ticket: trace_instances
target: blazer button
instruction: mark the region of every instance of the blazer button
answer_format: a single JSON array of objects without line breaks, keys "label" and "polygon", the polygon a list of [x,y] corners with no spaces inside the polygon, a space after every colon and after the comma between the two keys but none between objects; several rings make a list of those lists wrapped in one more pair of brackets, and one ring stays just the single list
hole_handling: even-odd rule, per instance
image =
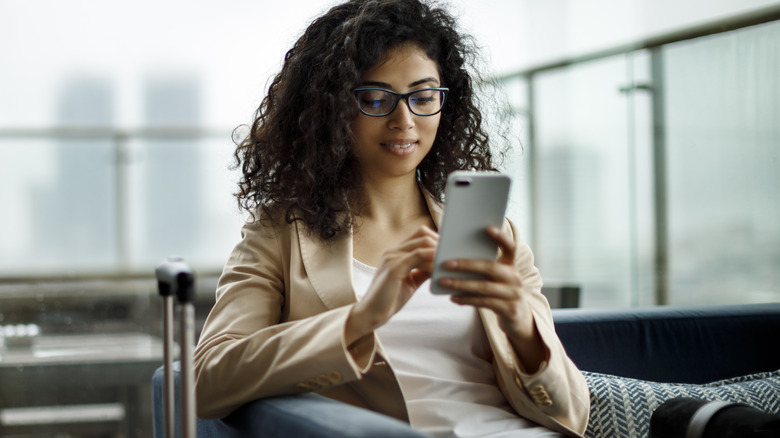
[{"label": "blazer button", "polygon": [[334,370],[328,373],[328,377],[331,383],[337,383],[341,382],[343,377],[341,373],[337,370]]},{"label": "blazer button", "polygon": [[541,385],[537,385],[528,389],[536,404],[542,407],[548,407],[553,405],[553,402],[545,388]]},{"label": "blazer button", "polygon": [[310,389],[312,391],[316,391],[322,388],[323,385],[316,379],[312,378],[307,381],[306,384]]},{"label": "blazer button", "polygon": [[553,405],[553,401],[548,397],[546,398],[542,398],[536,401],[537,404],[541,407],[548,407]]},{"label": "blazer button", "polygon": [[296,385],[296,389],[297,389],[301,392],[309,392],[313,389],[306,383],[299,383]]}]

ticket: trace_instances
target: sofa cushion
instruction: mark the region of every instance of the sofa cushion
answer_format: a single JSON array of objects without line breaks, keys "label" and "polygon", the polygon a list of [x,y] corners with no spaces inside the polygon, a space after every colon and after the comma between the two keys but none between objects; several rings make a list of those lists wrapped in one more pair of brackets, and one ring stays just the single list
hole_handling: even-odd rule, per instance
[{"label": "sofa cushion", "polygon": [[658,382],[702,384],[738,376],[777,370],[780,366],[780,348],[767,348],[780,345],[780,302],[770,303],[735,305],[653,306],[630,308],[603,308],[553,309],[556,331],[570,357],[579,369]]},{"label": "sofa cushion", "polygon": [[703,384],[680,384],[652,382],[592,372],[583,372],[591,392],[591,408],[590,421],[585,436],[602,438],[613,437],[648,437],[649,421],[653,411],[665,401],[677,397],[690,397],[709,401],[718,400],[741,403],[772,413],[780,413],[780,370],[772,372],[765,372]]}]

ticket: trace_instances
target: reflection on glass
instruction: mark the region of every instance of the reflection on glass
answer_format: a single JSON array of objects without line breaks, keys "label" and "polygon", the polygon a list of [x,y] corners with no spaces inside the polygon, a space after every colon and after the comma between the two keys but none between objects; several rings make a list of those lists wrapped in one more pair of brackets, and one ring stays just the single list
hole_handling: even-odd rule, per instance
[{"label": "reflection on glass", "polygon": [[130,189],[129,229],[130,261],[133,269],[151,271],[165,257],[172,255],[184,257],[193,267],[216,271],[222,266],[230,250],[239,237],[240,220],[231,196],[237,176],[229,170],[233,145],[228,138],[211,140],[152,139],[129,142],[129,146],[135,159],[128,172],[128,181]]},{"label": "reflection on glass", "polygon": [[[637,221],[632,203],[648,204],[647,195],[636,190],[636,174],[638,166],[642,168],[641,175],[647,175],[650,162],[637,163],[631,110],[627,112],[627,95],[620,89],[635,79],[627,76],[626,57],[617,56],[540,74],[535,85],[535,116],[536,210],[535,215],[537,235],[536,253],[539,267],[548,282],[566,282],[581,286],[583,306],[617,306],[635,304],[638,296],[637,264],[647,273],[651,257],[651,248],[636,245]],[[643,285],[642,295],[647,295],[647,285]]]},{"label": "reflection on glass", "polygon": [[673,45],[665,49],[665,67],[667,126],[667,154],[670,244],[670,290],[672,302],[677,304],[708,303],[731,303],[780,301],[780,159],[780,86],[778,82],[780,23],[771,23],[721,35]]},{"label": "reflection on glass", "polygon": [[81,270],[92,272],[113,268],[116,263],[116,231],[115,169],[113,165],[113,141],[106,139],[74,138],[51,140],[10,138],[0,140],[0,184],[3,188],[0,198],[3,213],[0,217],[0,275],[9,276],[36,274],[64,273]]}]

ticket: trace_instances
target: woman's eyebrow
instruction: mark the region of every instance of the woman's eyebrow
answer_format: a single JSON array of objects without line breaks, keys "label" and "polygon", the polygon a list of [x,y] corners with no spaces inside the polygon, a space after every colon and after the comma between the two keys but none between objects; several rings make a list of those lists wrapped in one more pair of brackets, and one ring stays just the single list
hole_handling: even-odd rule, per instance
[{"label": "woman's eyebrow", "polygon": [[[371,86],[383,88],[392,89],[392,86],[388,83],[376,81],[363,81],[360,85],[367,86]],[[409,88],[411,88],[425,83],[432,82],[439,84],[439,80],[434,77],[429,77],[415,81],[408,85]]]},{"label": "woman's eyebrow", "polygon": [[387,83],[382,82],[370,81],[362,81],[361,84],[363,86],[370,86],[382,88],[391,88],[391,85]]},{"label": "woman's eyebrow", "polygon": [[410,84],[409,85],[410,88],[421,84],[430,82],[434,82],[439,85],[439,80],[434,77],[429,77],[414,82]]}]

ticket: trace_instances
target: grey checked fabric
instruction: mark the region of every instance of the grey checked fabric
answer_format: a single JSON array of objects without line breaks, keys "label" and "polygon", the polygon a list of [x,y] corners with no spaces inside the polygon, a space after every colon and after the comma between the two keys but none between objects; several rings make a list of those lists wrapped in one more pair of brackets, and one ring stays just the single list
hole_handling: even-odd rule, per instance
[{"label": "grey checked fabric", "polygon": [[650,417],[655,409],[667,400],[677,397],[690,397],[710,401],[719,400],[746,404],[770,413],[780,414],[780,371],[760,373],[704,384],[680,384],[652,382],[597,373],[583,372],[591,392],[591,416],[585,438],[644,438],[648,436]]}]

